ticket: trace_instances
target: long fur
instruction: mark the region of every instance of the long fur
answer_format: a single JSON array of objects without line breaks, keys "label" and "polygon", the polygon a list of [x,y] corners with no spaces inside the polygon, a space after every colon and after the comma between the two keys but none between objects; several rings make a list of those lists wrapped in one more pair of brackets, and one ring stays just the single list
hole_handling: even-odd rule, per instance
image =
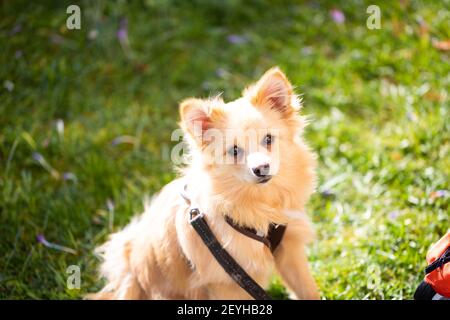
[{"label": "long fur", "polygon": [[[219,98],[207,100],[189,99],[180,105],[181,123],[191,148],[190,165],[183,169],[181,176],[164,187],[142,214],[122,230],[114,234],[97,250],[104,260],[100,268],[100,275],[106,279],[106,286],[99,292],[88,297],[96,299],[250,299],[249,295],[236,284],[215,260],[188,222],[188,203],[179,195],[186,183],[192,199],[205,213],[209,225],[220,242],[246,271],[262,286],[267,286],[274,269],[281,275],[294,297],[302,299],[315,299],[319,297],[315,282],[310,274],[304,246],[314,237],[308,218],[304,213],[304,207],[315,186],[315,158],[300,136],[306,121],[297,112],[301,105],[290,84],[278,67],[270,70],[254,85],[244,91],[243,97],[230,103],[225,103]],[[280,132],[275,141],[279,146],[280,164],[278,173],[266,184],[249,183],[240,178],[246,169],[244,165],[215,165],[204,161],[210,156],[189,127],[193,117],[219,130],[232,128],[267,129],[275,128]],[[266,232],[270,223],[287,223],[287,230],[279,248],[273,254],[261,243],[239,233],[227,224],[223,217],[227,213],[236,223]]]}]

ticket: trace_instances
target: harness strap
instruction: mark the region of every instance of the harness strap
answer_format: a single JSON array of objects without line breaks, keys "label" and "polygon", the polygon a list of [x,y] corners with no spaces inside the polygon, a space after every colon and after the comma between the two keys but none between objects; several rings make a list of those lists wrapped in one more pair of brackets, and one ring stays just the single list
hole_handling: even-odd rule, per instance
[{"label": "harness strap", "polygon": [[268,247],[271,251],[273,253],[280,243],[284,235],[286,229],[286,225],[282,225],[273,223],[270,224],[267,236],[260,236],[254,228],[245,227],[235,224],[233,220],[229,216],[225,216],[225,219],[228,224],[236,230],[244,235],[249,237],[262,243]]},{"label": "harness strap", "polygon": [[251,278],[246,272],[221,245],[209,227],[204,217],[204,213],[200,214],[199,208],[194,208],[190,210],[190,220],[188,220],[217,261],[236,283],[255,299],[258,300],[272,300],[272,299],[258,283]]},{"label": "harness strap", "polygon": [[270,249],[271,245],[269,239],[266,237],[258,235],[256,230],[252,228],[245,227],[235,224],[233,220],[229,216],[225,215],[225,219],[227,223],[237,231],[241,233],[246,236],[263,243],[265,245]]},{"label": "harness strap", "polygon": [[268,234],[267,238],[269,239],[271,252],[273,253],[281,242],[282,240],[287,227],[287,225],[275,224],[271,224],[269,228]]},{"label": "harness strap", "polygon": [[[257,241],[261,242],[269,248],[273,254],[278,246],[281,242],[283,238],[287,226],[279,224],[272,223],[269,225],[269,229],[266,236],[260,236],[256,230],[252,228],[241,226],[235,223],[232,218],[225,214],[225,219],[228,224],[237,231],[244,235],[253,239]],[[188,193],[187,188],[187,184],[185,184],[181,193],[182,198],[185,200],[188,205],[192,207],[196,207],[196,204],[192,202],[191,198]]]}]

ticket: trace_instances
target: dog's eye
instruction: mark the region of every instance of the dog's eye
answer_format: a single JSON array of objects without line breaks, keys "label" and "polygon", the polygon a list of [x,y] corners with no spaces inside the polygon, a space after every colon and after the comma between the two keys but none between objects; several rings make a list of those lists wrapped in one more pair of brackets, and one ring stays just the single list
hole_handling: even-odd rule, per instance
[{"label": "dog's eye", "polygon": [[270,146],[272,144],[273,140],[273,136],[271,134],[267,134],[264,138],[263,141],[263,145],[268,146]]},{"label": "dog's eye", "polygon": [[228,152],[229,154],[234,156],[236,157],[241,153],[242,149],[236,145],[235,145],[229,149]]}]

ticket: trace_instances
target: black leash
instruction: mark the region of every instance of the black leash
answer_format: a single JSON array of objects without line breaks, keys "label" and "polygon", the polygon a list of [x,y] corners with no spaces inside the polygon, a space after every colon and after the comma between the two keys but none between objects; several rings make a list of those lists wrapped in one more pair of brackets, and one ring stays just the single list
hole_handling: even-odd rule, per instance
[{"label": "black leash", "polygon": [[192,208],[190,211],[190,223],[193,227],[209,250],[218,262],[237,284],[256,300],[272,300],[272,299],[258,283],[251,278],[246,272],[235,260],[222,246],[214,235],[207,223],[204,217],[204,214],[200,212],[198,208]]},{"label": "black leash", "polygon": [[433,271],[441,267],[447,263],[450,262],[450,247],[448,247],[440,257],[432,263],[426,267],[425,272],[425,274],[431,273]]}]

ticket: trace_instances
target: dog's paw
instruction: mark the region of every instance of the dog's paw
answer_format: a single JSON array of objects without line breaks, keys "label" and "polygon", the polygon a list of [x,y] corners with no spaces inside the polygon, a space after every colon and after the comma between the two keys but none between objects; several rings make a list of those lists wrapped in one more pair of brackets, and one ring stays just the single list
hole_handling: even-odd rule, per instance
[{"label": "dog's paw", "polygon": [[292,291],[288,293],[288,299],[293,300],[320,300],[320,295],[317,289],[315,289],[308,291],[304,291],[302,292],[298,295],[293,292]]}]

